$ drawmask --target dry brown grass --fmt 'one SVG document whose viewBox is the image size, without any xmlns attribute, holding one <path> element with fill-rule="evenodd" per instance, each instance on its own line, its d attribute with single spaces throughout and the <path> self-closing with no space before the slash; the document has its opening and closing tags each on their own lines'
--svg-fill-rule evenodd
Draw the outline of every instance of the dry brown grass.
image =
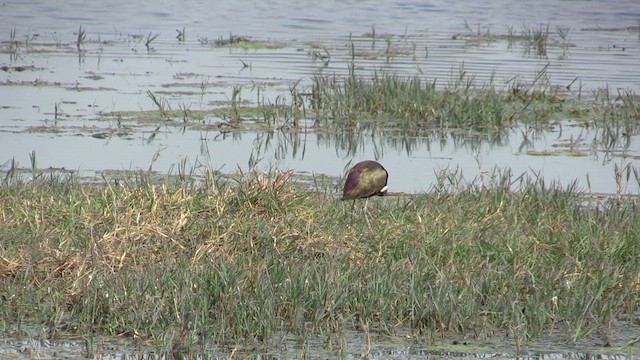
<svg viewBox="0 0 640 360">
<path fill-rule="evenodd" d="M 368 209 L 371 222 L 367 222 L 358 209 L 350 216 L 351 204 L 307 191 L 286 172 L 258 173 L 239 174 L 234 180 L 207 179 L 202 186 L 185 186 L 167 180 L 158 184 L 88 185 L 69 183 L 18 185 L 0 188 L 2 204 L 0 235 L 0 298 L 5 299 L 2 311 L 4 322 L 15 320 L 46 323 L 52 331 L 97 332 L 160 339 L 171 344 L 189 339 L 195 344 L 207 333 L 216 341 L 262 341 L 283 330 L 302 335 L 312 332 L 334 332 L 349 324 L 365 324 L 373 330 L 390 333 L 435 332 L 442 335 L 456 333 L 489 334 L 502 327 L 522 342 L 559 323 L 570 328 L 573 340 L 592 333 L 614 319 L 627 317 L 638 308 L 640 214 L 632 204 L 596 210 L 579 205 L 577 193 L 522 180 L 518 189 L 511 188 L 515 182 L 507 177 L 487 186 L 440 186 L 431 194 L 406 198 L 375 199 Z"/>
</svg>

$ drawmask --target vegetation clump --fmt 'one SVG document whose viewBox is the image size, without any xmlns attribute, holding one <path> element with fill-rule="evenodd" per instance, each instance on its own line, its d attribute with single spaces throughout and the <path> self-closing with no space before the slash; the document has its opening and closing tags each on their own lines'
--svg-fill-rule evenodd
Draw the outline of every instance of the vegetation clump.
<svg viewBox="0 0 640 360">
<path fill-rule="evenodd" d="M 544 68 L 537 76 L 533 83 L 524 83 L 514 79 L 501 86 L 495 83 L 493 79 L 483 84 L 478 83 L 473 76 L 469 76 L 462 70 L 444 86 L 419 76 L 407 77 L 376 72 L 370 77 L 358 75 L 352 66 L 347 77 L 315 76 L 309 97 L 309 109 L 318 122 L 339 127 L 360 125 L 373 116 L 381 126 L 417 129 L 461 129 L 478 131 L 501 132 L 517 124 L 539 125 L 553 123 L 563 120 L 574 120 L 587 126 L 592 125 L 608 129 L 624 127 L 628 130 L 635 129 L 634 125 L 640 117 L 638 97 L 632 92 L 620 90 L 617 96 L 611 96 L 609 89 L 600 89 L 587 99 L 582 99 L 582 94 L 573 94 L 564 88 L 551 85 Z"/>
<path fill-rule="evenodd" d="M 0 300 L 0 322 L 5 330 L 29 323 L 44 324 L 51 336 L 63 333 L 125 335 L 154 340 L 169 347 L 175 345 L 198 346 L 209 341 L 220 343 L 270 343 L 281 331 L 305 337 L 356 329 L 419 338 L 462 336 L 487 339 L 502 330 L 521 343 L 557 328 L 567 329 L 567 340 L 578 340 L 604 330 L 616 319 L 632 319 L 640 304 L 640 214 L 633 203 L 586 207 L 579 191 L 502 173 L 482 185 L 443 174 L 431 192 L 423 195 L 377 198 L 368 207 L 370 223 L 358 211 L 350 218 L 350 204 L 305 189 L 284 173 L 245 173 L 231 182 L 209 173 L 201 184 L 170 178 L 155 184 L 147 180 L 92 185 L 52 179 L 0 186 Z"/>
</svg>

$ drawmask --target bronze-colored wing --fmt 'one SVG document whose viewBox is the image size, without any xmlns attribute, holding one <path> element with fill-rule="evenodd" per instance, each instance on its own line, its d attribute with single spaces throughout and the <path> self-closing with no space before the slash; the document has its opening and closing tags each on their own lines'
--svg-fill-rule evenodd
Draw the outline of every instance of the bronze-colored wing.
<svg viewBox="0 0 640 360">
<path fill-rule="evenodd" d="M 382 165 L 374 161 L 368 160 L 357 163 L 350 171 L 347 177 L 344 188 L 342 200 L 353 200 L 378 195 L 384 195 L 387 189 L 388 174 Z"/>
</svg>

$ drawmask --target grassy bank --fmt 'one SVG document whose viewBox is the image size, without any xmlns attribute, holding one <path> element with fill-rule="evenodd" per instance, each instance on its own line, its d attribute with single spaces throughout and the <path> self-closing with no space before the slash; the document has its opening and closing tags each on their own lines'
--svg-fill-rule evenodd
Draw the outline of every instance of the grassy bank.
<svg viewBox="0 0 640 360">
<path fill-rule="evenodd" d="M 431 193 L 414 197 L 378 198 L 369 203 L 370 226 L 357 206 L 353 218 L 349 214 L 351 203 L 339 202 L 330 196 L 305 191 L 284 173 L 262 174 L 252 173 L 229 182 L 208 174 L 203 185 L 171 179 L 155 185 L 145 181 L 113 185 L 84 185 L 71 180 L 54 180 L 0 187 L 0 300 L 0 324 L 5 331 L 26 323 L 43 324 L 51 336 L 62 333 L 127 335 L 152 340 L 171 348 L 174 344 L 193 346 L 212 340 L 221 343 L 270 343 L 281 330 L 301 336 L 340 334 L 342 330 L 352 329 L 428 338 L 443 336 L 489 336 L 500 329 L 522 343 L 558 326 L 569 328 L 567 340 L 583 339 L 618 318 L 631 318 L 640 304 L 640 214 L 633 204 L 598 208 L 584 207 L 577 192 L 503 174 L 490 184 L 470 185 L 444 176 Z"/>
</svg>

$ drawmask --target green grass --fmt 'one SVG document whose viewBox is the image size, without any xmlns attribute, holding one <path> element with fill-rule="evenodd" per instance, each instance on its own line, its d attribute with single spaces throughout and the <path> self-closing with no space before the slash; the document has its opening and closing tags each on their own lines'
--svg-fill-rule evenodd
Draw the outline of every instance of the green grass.
<svg viewBox="0 0 640 360">
<path fill-rule="evenodd" d="M 528 83 L 516 78 L 500 85 L 493 79 L 481 84 L 461 69 L 458 76 L 449 80 L 445 86 L 439 86 L 421 76 L 403 77 L 391 74 L 375 73 L 371 76 L 358 75 L 352 66 L 347 77 L 315 76 L 309 99 L 308 114 L 313 114 L 316 120 L 328 126 L 337 127 L 351 127 L 371 119 L 379 126 L 415 129 L 469 129 L 492 132 L 502 132 L 516 124 L 542 125 L 567 120 L 575 121 L 588 126 L 623 128 L 637 132 L 635 124 L 640 117 L 640 103 L 637 95 L 628 91 L 619 91 L 617 96 L 612 96 L 608 88 L 599 89 L 591 95 L 570 93 L 564 88 L 552 85 L 545 68 L 538 72 L 533 82 Z"/>
<path fill-rule="evenodd" d="M 395 75 L 375 74 L 369 79 L 355 75 L 355 70 L 351 69 L 349 77 L 339 78 L 328 76 L 318 76 L 314 80 L 311 102 L 311 108 L 316 110 L 317 117 L 321 119 L 332 119 L 339 124 L 352 125 L 361 118 L 370 115 L 392 118 L 396 125 L 421 127 L 455 127 L 492 129 L 501 128 L 511 123 L 514 114 L 506 111 L 506 103 L 497 90 L 492 87 L 476 87 L 473 79 L 458 78 L 445 89 L 438 89 L 435 83 L 427 82 L 420 77 L 403 78 Z"/>
<path fill-rule="evenodd" d="M 50 178 L 30 184 L 14 184 L 0 187 L 0 300 L 0 325 L 6 330 L 25 324 L 42 324 L 51 336 L 66 333 L 124 335 L 149 340 L 168 349 L 174 346 L 199 347 L 211 341 L 221 344 L 273 344 L 282 330 L 301 337 L 326 336 L 364 327 L 378 333 L 427 339 L 456 336 L 487 337 L 501 330 L 522 344 L 558 327 L 567 328 L 567 341 L 581 340 L 596 331 L 605 331 L 613 320 L 630 318 L 640 304 L 640 214 L 634 204 L 585 207 L 582 196 L 572 188 L 564 189 L 499 173 L 490 184 L 468 184 L 444 173 L 431 193 L 412 197 L 375 198 L 369 205 L 370 227 L 357 209 L 351 221 L 349 203 L 306 190 L 286 173 L 246 173 L 230 181 L 208 173 L 202 184 L 170 177 L 156 185 L 144 179 L 112 185 L 94 185 Z"/>
<path fill-rule="evenodd" d="M 289 87 L 289 97 L 278 96 L 274 101 L 261 96 L 261 92 L 234 87 L 227 102 L 213 104 L 212 108 L 195 109 L 184 103 L 170 107 L 168 98 L 155 94 L 148 94 L 157 110 L 147 111 L 103 113 L 102 117 L 130 126 L 143 126 L 154 125 L 188 127 L 193 130 L 220 129 L 235 131 L 311 130 L 318 133 L 350 131 L 356 128 L 376 131 L 383 136 L 387 133 L 397 137 L 400 133 L 407 142 L 430 136 L 436 131 L 445 133 L 476 132 L 484 136 L 499 137 L 509 133 L 515 127 L 523 125 L 531 129 L 542 129 L 567 123 L 587 128 L 594 127 L 601 130 L 602 143 L 608 148 L 622 146 L 632 134 L 638 133 L 640 122 L 640 102 L 637 95 L 630 91 L 620 90 L 615 95 L 609 88 L 602 88 L 590 94 L 553 85 L 544 68 L 538 72 L 531 83 L 516 77 L 502 84 L 493 79 L 481 84 L 463 69 L 445 85 L 439 85 L 423 76 L 404 77 L 387 73 L 358 74 L 352 66 L 346 76 L 316 75 L 309 86 L 299 83 Z M 248 99 L 254 92 L 257 97 L 255 102 Z M 253 93 L 240 96 L 243 90 Z"/>
<path fill-rule="evenodd" d="M 249 37 L 241 36 L 230 34 L 228 38 L 220 38 L 213 42 L 216 46 L 221 47 L 226 47 L 237 48 L 246 50 L 269 49 L 281 49 L 286 47 L 287 45 L 283 43 L 275 42 L 254 40 Z M 200 43 L 204 44 L 208 43 L 208 39 L 199 39 Z"/>
</svg>

